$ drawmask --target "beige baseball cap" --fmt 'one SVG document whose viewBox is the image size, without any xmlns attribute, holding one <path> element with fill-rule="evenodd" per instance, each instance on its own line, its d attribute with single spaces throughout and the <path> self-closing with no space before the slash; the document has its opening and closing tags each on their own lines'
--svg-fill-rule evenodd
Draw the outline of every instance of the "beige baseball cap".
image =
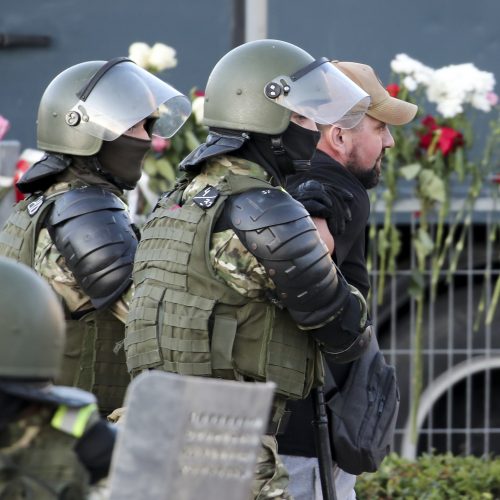
<svg viewBox="0 0 500 500">
<path fill-rule="evenodd" d="M 374 118 L 390 125 L 403 125 L 410 122 L 416 115 L 418 108 L 415 104 L 410 103 L 397 98 L 391 97 L 377 76 L 373 68 L 367 65 L 354 62 L 346 62 L 333 60 L 332 64 L 340 70 L 367 93 L 371 98 L 371 103 L 366 114 Z"/>
</svg>

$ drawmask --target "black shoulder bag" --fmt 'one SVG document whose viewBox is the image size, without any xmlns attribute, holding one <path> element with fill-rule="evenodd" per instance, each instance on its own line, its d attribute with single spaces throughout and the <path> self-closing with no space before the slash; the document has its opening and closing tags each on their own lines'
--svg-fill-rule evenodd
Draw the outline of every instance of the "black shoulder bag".
<svg viewBox="0 0 500 500">
<path fill-rule="evenodd" d="M 341 388 L 337 387 L 326 362 L 327 379 L 325 384 L 326 394 L 326 403 L 329 422 L 330 438 L 333 458 L 340 468 L 349 473 L 358 475 L 364 472 L 375 472 L 391 448 L 399 407 L 400 396 L 394 367 L 386 363 L 375 336 L 372 336 L 369 349 L 358 360 L 354 361 L 347 378 Z"/>
</svg>

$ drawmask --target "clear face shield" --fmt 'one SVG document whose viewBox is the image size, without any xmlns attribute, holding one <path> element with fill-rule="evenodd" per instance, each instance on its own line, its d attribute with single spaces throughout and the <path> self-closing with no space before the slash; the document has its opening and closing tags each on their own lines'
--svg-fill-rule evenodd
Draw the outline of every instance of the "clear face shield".
<svg viewBox="0 0 500 500">
<path fill-rule="evenodd" d="M 126 58 L 117 58 L 106 63 L 92 78 L 88 83 L 75 97 L 75 104 L 66 115 L 66 122 L 82 132 L 106 141 L 113 141 L 134 125 L 153 114 L 156 120 L 151 134 L 169 139 L 184 124 L 191 112 L 191 104 L 189 99 L 174 88 Z"/>
<path fill-rule="evenodd" d="M 279 105 L 313 120 L 319 124 L 333 124 L 346 129 L 355 127 L 361 120 L 368 109 L 370 102 L 369 95 L 331 64 L 327 58 L 321 58 L 293 74 L 277 76 L 265 86 L 264 92 L 267 98 Z"/>
</svg>

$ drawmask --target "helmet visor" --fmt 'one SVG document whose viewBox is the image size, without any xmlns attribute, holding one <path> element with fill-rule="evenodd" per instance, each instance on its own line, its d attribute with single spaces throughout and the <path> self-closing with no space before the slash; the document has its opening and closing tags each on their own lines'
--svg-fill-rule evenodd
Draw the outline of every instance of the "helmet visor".
<svg viewBox="0 0 500 500">
<path fill-rule="evenodd" d="M 342 128 L 352 128 L 358 124 L 368 109 L 370 102 L 369 95 L 331 64 L 328 59 L 322 58 L 292 75 L 286 75 L 278 76 L 266 85 L 264 92 L 267 98 L 288 109 L 313 120 L 319 124 L 335 124 Z"/>
<path fill-rule="evenodd" d="M 112 66 L 104 72 L 93 82 L 86 86 L 75 99 L 79 99 L 68 114 L 74 120 L 77 116 L 76 123 L 67 120 L 70 125 L 76 125 L 76 129 L 103 140 L 110 141 L 115 140 L 131 127 L 154 113 L 157 118 L 152 133 L 165 138 L 171 137 L 184 124 L 191 112 L 190 99 L 168 84 L 132 62 L 125 60 Z"/>
</svg>

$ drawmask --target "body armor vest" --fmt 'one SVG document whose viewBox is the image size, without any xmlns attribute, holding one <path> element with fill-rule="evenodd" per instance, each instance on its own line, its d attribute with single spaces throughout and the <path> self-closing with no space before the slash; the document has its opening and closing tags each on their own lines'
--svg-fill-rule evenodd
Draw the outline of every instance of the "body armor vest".
<svg viewBox="0 0 500 500">
<path fill-rule="evenodd" d="M 122 349 L 115 355 L 114 348 L 118 343 L 123 341 L 124 325 L 107 310 L 91 311 L 77 320 L 71 318 L 66 311 L 66 346 L 61 368 L 61 375 L 55 382 L 60 385 L 70 385 L 94 393 L 98 400 L 101 413 L 106 414 L 123 405 L 125 391 L 130 379 L 126 367 L 125 356 Z M 0 233 L 0 255 L 14 259 L 33 268 L 35 251 L 39 233 L 57 196 L 67 191 L 69 187 L 63 187 L 49 196 L 33 195 L 18 203 L 9 217 Z"/>
<path fill-rule="evenodd" d="M 74 446 L 79 436 L 51 425 L 51 411 L 47 408 L 43 408 L 39 413 L 12 423 L 7 428 L 3 430 L 0 439 L 0 500 L 15 500 L 32 498 L 38 500 L 81 500 L 86 497 L 89 481 L 88 472 L 79 460 L 74 450 Z M 73 409 L 78 413 L 80 409 Z"/>
<path fill-rule="evenodd" d="M 252 177 L 234 174 L 229 171 L 216 188 L 220 194 L 213 205 L 204 208 L 189 202 L 180 207 L 182 188 L 161 200 L 144 228 L 136 256 L 133 276 L 136 288 L 126 327 L 125 346 L 129 371 L 134 375 L 145 369 L 153 368 L 187 375 L 210 376 L 237 380 L 272 381 L 277 385 L 276 393 L 289 398 L 304 398 L 312 387 L 322 382 L 323 372 L 320 354 L 315 342 L 306 332 L 300 331 L 287 312 L 280 309 L 267 300 L 250 299 L 239 294 L 217 277 L 210 262 L 209 251 L 212 231 L 228 197 L 255 187 L 273 189 L 269 183 Z"/>
</svg>

